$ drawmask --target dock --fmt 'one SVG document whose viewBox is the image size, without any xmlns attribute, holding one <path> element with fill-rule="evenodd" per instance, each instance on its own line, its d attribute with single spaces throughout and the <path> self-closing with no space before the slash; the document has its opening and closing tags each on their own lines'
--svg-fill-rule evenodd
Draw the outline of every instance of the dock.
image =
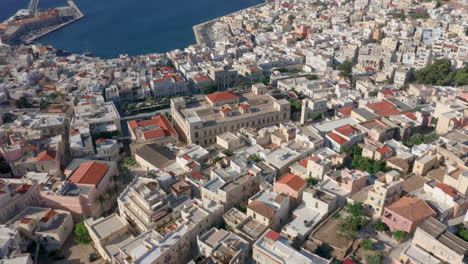
<svg viewBox="0 0 468 264">
<path fill-rule="evenodd" d="M 69 7 L 73 9 L 76 15 L 75 15 L 74 19 L 71 20 L 61 24 L 43 29 L 33 33 L 32 36 L 26 37 L 24 40 L 24 42 L 29 44 L 30 43 L 48 34 L 68 25 L 77 21 L 83 18 L 85 16 L 84 15 L 74 2 L 74 1 L 69 0 L 71 1 L 67 1 Z"/>
</svg>

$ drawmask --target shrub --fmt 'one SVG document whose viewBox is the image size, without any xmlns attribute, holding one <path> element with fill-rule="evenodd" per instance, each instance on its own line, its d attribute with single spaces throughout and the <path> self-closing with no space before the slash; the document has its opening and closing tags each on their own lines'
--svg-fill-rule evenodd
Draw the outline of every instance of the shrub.
<svg viewBox="0 0 468 264">
<path fill-rule="evenodd" d="M 373 242 L 369 239 L 364 239 L 360 241 L 360 245 L 363 249 L 368 250 L 372 250 L 373 248 Z"/>
<path fill-rule="evenodd" d="M 394 238 L 398 241 L 402 241 L 405 237 L 406 239 L 407 234 L 406 232 L 398 230 L 397 230 L 392 233 L 392 234 Z"/>
<path fill-rule="evenodd" d="M 74 233 L 75 235 L 74 241 L 77 243 L 84 244 L 88 244 L 92 241 L 87 229 L 83 222 L 80 222 L 75 225 Z"/>
<path fill-rule="evenodd" d="M 388 230 L 388 228 L 386 224 L 380 221 L 376 221 L 378 222 L 374 223 L 373 228 L 378 231 L 384 231 Z"/>
</svg>

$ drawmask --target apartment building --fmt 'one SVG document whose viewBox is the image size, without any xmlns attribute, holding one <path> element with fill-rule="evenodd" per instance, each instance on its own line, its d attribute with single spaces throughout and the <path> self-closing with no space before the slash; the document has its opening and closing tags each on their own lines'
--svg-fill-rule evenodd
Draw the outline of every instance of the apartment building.
<svg viewBox="0 0 468 264">
<path fill-rule="evenodd" d="M 216 168 L 211 170 L 211 180 L 201 187 L 201 195 L 202 199 L 216 202 L 223 205 L 226 210 L 245 201 L 259 190 L 259 186 L 262 182 L 269 181 L 271 182 L 276 176 L 276 170 L 270 166 L 263 162 L 255 163 L 248 159 L 243 157 L 239 157 L 230 161 L 229 167 L 221 169 Z"/>
<path fill-rule="evenodd" d="M 197 243 L 201 254 L 208 259 L 209 259 L 216 263 L 241 264 L 249 262 L 249 252 L 250 250 L 248 241 L 243 239 L 232 232 L 221 229 L 213 228 L 205 233 L 197 237 Z"/>
<path fill-rule="evenodd" d="M 381 217 L 384 207 L 394 202 L 400 198 L 402 191 L 402 186 L 404 181 L 401 179 L 399 173 L 393 170 L 384 174 L 383 172 L 377 174 L 379 177 L 375 181 L 373 187 L 369 190 L 367 198 L 364 203 L 372 208 L 374 217 Z"/>
<path fill-rule="evenodd" d="M 172 195 L 168 195 L 161 187 L 157 181 L 149 178 L 138 177 L 132 181 L 122 193 L 117 200 L 119 209 L 119 214 L 127 221 L 137 227 L 142 233 L 152 229 L 159 229 L 169 222 L 174 220 L 176 215 L 179 214 L 183 204 L 190 201 L 190 197 L 184 196 L 179 197 L 179 199 Z"/>
<path fill-rule="evenodd" d="M 130 134 L 132 141 L 131 149 L 133 153 L 143 145 L 150 144 L 154 143 L 155 144 L 161 145 L 169 143 L 177 143 L 178 139 L 178 135 L 170 122 L 165 115 L 157 115 L 148 120 L 134 120 L 128 121 L 128 125 Z"/>
<path fill-rule="evenodd" d="M 390 229 L 390 231 L 400 230 L 405 232 L 410 233 L 414 232 L 418 226 L 424 222 L 427 218 L 432 217 L 436 215 L 436 213 L 425 201 L 415 197 L 409 196 L 405 196 L 388 206 L 384 208 L 384 214 L 383 212 L 382 222 L 386 224 Z"/>
<path fill-rule="evenodd" d="M 7 223 L 15 225 L 23 236 L 36 240 L 46 251 L 51 252 L 49 251 L 60 249 L 73 230 L 73 222 L 71 213 L 68 211 L 37 207 L 26 207 Z"/>
<path fill-rule="evenodd" d="M 432 217 L 430 217 L 416 229 L 411 245 L 423 250 L 428 253 L 433 257 L 435 257 L 437 262 L 442 263 L 449 263 L 458 264 L 467 263 L 468 243 L 447 230 L 447 226 Z M 402 263 L 411 263 L 409 262 L 399 262 Z"/>
<path fill-rule="evenodd" d="M 106 103 L 92 104 L 86 104 L 75 106 L 75 111 L 74 116 L 71 122 L 71 129 L 85 127 L 89 128 L 91 134 L 98 134 L 102 132 L 111 132 L 116 131 L 121 132 L 120 115 L 113 102 L 104 102 Z"/>
<path fill-rule="evenodd" d="M 273 229 L 279 231 L 283 225 L 287 222 L 289 216 L 290 206 L 290 196 L 283 194 L 279 194 L 269 189 L 264 189 L 259 192 L 250 198 L 247 207 L 247 215 L 258 221 L 263 225 L 268 226 Z"/>
<path fill-rule="evenodd" d="M 171 114 L 174 120 L 176 130 L 183 140 L 190 144 L 195 144 L 203 146 L 216 143 L 216 136 L 225 132 L 235 132 L 244 127 L 262 128 L 268 126 L 275 125 L 290 119 L 290 103 L 283 99 L 278 100 L 266 93 L 266 89 L 253 89 L 251 93 L 240 95 L 235 94 L 231 92 L 219 92 L 212 94 L 206 96 L 206 100 L 188 106 L 183 98 L 177 98 L 171 99 Z"/>
<path fill-rule="evenodd" d="M 268 230 L 261 238 L 254 243 L 253 248 L 253 258 L 254 262 L 259 264 L 282 263 L 296 263 L 313 264 L 317 263 L 324 264 L 330 263 L 330 261 L 324 259 L 316 255 L 312 254 L 308 252 L 303 249 L 297 250 L 290 245 L 289 241 L 278 233 L 272 230 Z"/>
<path fill-rule="evenodd" d="M 94 246 L 103 259 L 109 262 L 113 262 L 114 257 L 118 257 L 119 251 L 119 247 L 133 241 L 134 237 L 130 232 L 130 227 L 127 221 L 126 221 L 117 214 L 115 213 L 106 217 L 102 217 L 95 219 L 89 218 L 84 221 L 86 227 L 93 242 Z"/>
</svg>

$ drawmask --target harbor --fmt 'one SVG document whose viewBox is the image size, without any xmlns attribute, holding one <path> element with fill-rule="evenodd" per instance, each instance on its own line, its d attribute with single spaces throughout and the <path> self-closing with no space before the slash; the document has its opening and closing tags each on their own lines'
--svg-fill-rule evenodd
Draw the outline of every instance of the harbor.
<svg viewBox="0 0 468 264">
<path fill-rule="evenodd" d="M 39 0 L 31 0 L 27 9 L 20 9 L 17 13 L 1 24 L 4 33 L 0 34 L 0 38 L 4 43 L 17 44 L 24 43 L 28 44 L 48 34 L 66 26 L 83 18 L 84 14 L 72 0 L 67 1 L 68 6 L 53 8 L 45 10 L 38 10 Z"/>
<path fill-rule="evenodd" d="M 47 28 L 42 29 L 35 32 L 29 37 L 25 38 L 24 41 L 26 43 L 30 43 L 48 34 L 64 27 L 81 19 L 85 16 L 84 15 L 78 7 L 74 2 L 75 1 L 67 1 L 68 4 L 70 8 L 74 10 L 75 14 L 75 18 L 71 20 L 61 24 Z"/>
</svg>

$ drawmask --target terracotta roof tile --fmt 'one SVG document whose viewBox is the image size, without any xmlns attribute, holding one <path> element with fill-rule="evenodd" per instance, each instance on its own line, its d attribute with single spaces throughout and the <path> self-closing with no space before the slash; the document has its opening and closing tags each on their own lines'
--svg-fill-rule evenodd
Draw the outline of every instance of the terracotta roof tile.
<svg viewBox="0 0 468 264">
<path fill-rule="evenodd" d="M 274 217 L 275 213 L 272 208 L 271 208 L 267 205 L 261 202 L 257 201 L 253 201 L 248 204 L 247 208 L 269 219 L 271 219 Z"/>
<path fill-rule="evenodd" d="M 409 196 L 405 196 L 400 199 L 386 208 L 388 209 L 396 214 L 409 220 L 413 222 L 423 219 L 430 216 L 434 216 L 436 213 L 425 201 L 418 198 Z"/>
<path fill-rule="evenodd" d="M 211 102 L 216 103 L 232 100 L 239 99 L 240 97 L 235 94 L 231 92 L 217 92 L 215 93 L 214 93 L 207 95 L 207 97 Z"/>
<path fill-rule="evenodd" d="M 284 184 L 288 186 L 292 189 L 296 191 L 298 191 L 306 185 L 306 182 L 300 177 L 294 174 L 288 173 L 290 174 L 287 174 L 275 183 L 282 184 Z"/>
<path fill-rule="evenodd" d="M 39 162 L 43 162 L 48 161 L 55 160 L 57 152 L 54 150 L 45 150 L 47 151 L 40 152 L 36 157 L 36 161 Z"/>
<path fill-rule="evenodd" d="M 70 177 L 69 181 L 74 183 L 87 184 L 98 185 L 109 169 L 109 166 L 105 164 L 97 162 L 88 162 L 80 165 Z"/>
<path fill-rule="evenodd" d="M 335 142 L 340 145 L 344 144 L 348 142 L 348 140 L 340 136 L 339 135 L 332 132 L 331 132 L 327 134 L 328 137 Z"/>
</svg>

